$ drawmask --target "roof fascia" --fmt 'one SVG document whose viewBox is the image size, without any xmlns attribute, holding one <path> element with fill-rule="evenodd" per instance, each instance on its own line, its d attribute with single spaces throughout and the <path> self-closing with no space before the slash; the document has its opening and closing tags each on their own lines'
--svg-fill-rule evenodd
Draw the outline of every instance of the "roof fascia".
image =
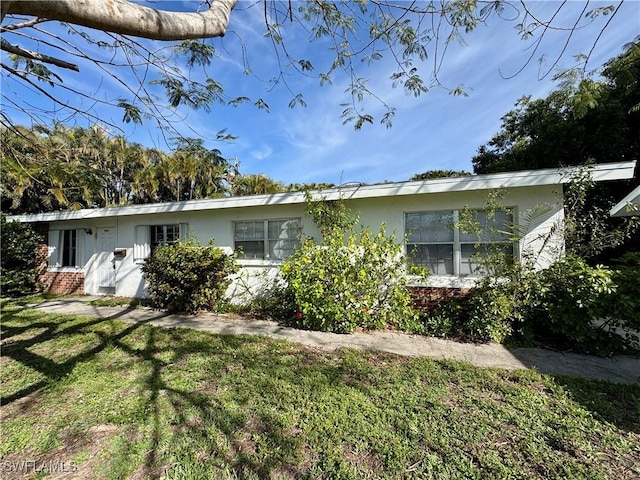
<svg viewBox="0 0 640 480">
<path fill-rule="evenodd" d="M 328 189 L 311 191 L 312 196 L 325 198 L 329 200 L 346 199 L 359 199 L 407 195 L 486 190 L 501 188 L 529 187 L 569 183 L 574 175 L 580 171 L 582 167 L 559 168 L 521 171 L 417 181 L 367 185 L 347 186 Z M 249 207 L 298 204 L 306 202 L 304 192 L 286 192 L 274 194 L 195 200 L 91 209 L 10 216 L 8 220 L 24 222 L 42 222 L 89 219 L 122 216 L 153 214 Z M 595 165 L 589 168 L 594 181 L 618 180 L 633 178 L 636 161 L 629 161 Z"/>
<path fill-rule="evenodd" d="M 640 186 L 638 186 L 626 196 L 617 204 L 610 210 L 610 216 L 615 217 L 619 217 L 636 215 L 640 215 Z"/>
</svg>

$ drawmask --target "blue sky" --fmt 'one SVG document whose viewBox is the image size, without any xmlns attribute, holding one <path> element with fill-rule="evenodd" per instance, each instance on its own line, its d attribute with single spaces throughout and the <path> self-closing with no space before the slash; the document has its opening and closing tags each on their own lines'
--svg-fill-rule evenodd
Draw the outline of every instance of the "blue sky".
<svg viewBox="0 0 640 480">
<path fill-rule="evenodd" d="M 208 68 L 209 74 L 221 81 L 228 95 L 264 99 L 269 106 L 269 113 L 246 104 L 239 107 L 214 106 L 210 112 L 180 110 L 185 117 L 184 132 L 186 136 L 201 136 L 209 148 L 218 148 L 226 158 L 238 158 L 241 173 L 263 173 L 282 182 L 330 182 L 338 184 L 356 182 L 402 181 L 417 173 L 433 169 L 472 170 L 471 159 L 477 148 L 498 131 L 501 118 L 522 95 L 544 96 L 555 87 L 550 74 L 542 80 L 538 58 L 543 52 L 548 59 L 542 66 L 549 69 L 566 38 L 566 33 L 550 32 L 531 63 L 512 79 L 502 78 L 517 72 L 530 54 L 533 41 L 520 41 L 513 23 L 496 19 L 465 36 L 466 46 L 451 44 L 440 72 L 442 82 L 453 87 L 464 83 L 469 97 L 452 96 L 437 87 L 416 99 L 401 88 L 392 88 L 389 78 L 393 65 L 387 58 L 360 71 L 376 94 L 398 110 L 391 130 L 375 122 L 356 132 L 351 125 L 343 125 L 340 116 L 348 97 L 346 93 L 347 79 L 338 75 L 331 86 L 320 86 L 317 79 L 288 74 L 287 79 L 293 93 L 303 93 L 307 107 L 288 108 L 293 94 L 282 83 L 274 87 L 267 81 L 279 72 L 270 41 L 264 37 L 263 9 L 259 4 L 241 0 L 233 13 L 227 37 L 211 41 L 221 55 Z M 593 51 L 589 65 L 594 69 L 622 51 L 622 46 L 640 34 L 640 1 L 628 1 L 623 4 Z M 318 70 L 324 70 L 332 59 L 325 43 L 309 42 L 309 35 L 302 30 L 286 30 L 284 40 L 295 56 L 311 60 Z M 146 145 L 167 148 L 151 121 L 139 126 L 121 123 L 121 112 L 91 105 L 95 113 L 106 120 L 122 125 L 129 139 Z M 93 68 L 86 68 L 79 74 L 64 72 L 66 85 L 82 88 L 89 86 L 105 98 L 117 98 L 122 87 Z M 570 66 L 574 54 L 587 53 L 608 17 L 600 17 L 591 25 L 576 32 L 559 66 Z M 563 8 L 561 22 L 568 24 L 584 7 L 586 2 L 570 1 Z M 560 3 L 548 1 L 530 4 L 543 17 L 548 17 Z M 5 93 L 28 97 L 33 95 L 2 79 Z M 234 142 L 215 142 L 215 133 L 223 129 L 238 137 Z M 245 45 L 252 74 L 244 74 L 240 38 Z M 383 112 L 377 104 L 369 102 L 370 112 L 379 118 Z M 148 4 L 170 9 L 176 6 L 175 2 L 154 2 Z M 181 9 L 195 9 L 197 2 L 182 2 Z M 6 109 L 18 123 L 28 121 Z M 591 2 L 590 9 L 613 2 Z M 428 79 L 429 64 L 422 66 Z M 125 82 L 132 82 L 132 78 L 121 78 Z"/>
</svg>

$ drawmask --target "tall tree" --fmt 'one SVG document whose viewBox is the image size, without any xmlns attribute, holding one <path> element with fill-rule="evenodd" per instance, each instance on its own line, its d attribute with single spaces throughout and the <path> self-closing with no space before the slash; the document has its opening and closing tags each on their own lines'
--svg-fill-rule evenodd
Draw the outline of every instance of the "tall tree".
<svg viewBox="0 0 640 480">
<path fill-rule="evenodd" d="M 280 182 L 270 178 L 266 175 L 262 174 L 250 174 L 246 175 L 238 175 L 234 177 L 231 186 L 231 195 L 236 196 L 257 195 L 264 194 L 285 192 L 288 189 Z"/>
<path fill-rule="evenodd" d="M 95 104 L 120 108 L 123 122 L 139 123 L 148 118 L 167 128 L 184 117 L 172 115 L 180 105 L 209 110 L 216 102 L 236 105 L 250 101 L 258 108 L 269 108 L 263 99 L 229 95 L 218 80 L 206 72 L 217 52 L 213 43 L 201 40 L 224 36 L 236 14 L 237 0 L 208 0 L 181 4 L 191 11 L 165 11 L 157 2 L 149 1 L 150 8 L 137 2 L 122 0 L 4 0 L 0 5 L 3 24 L 0 48 L 10 55 L 10 61 L 0 63 L 4 77 L 23 85 L 56 103 L 56 115 L 78 114 L 109 123 L 115 130 L 121 126 L 102 117 L 90 105 Z M 322 84 L 329 83 L 340 74 L 345 74 L 351 99 L 344 105 L 343 118 L 357 129 L 376 120 L 390 127 L 395 109 L 373 90 L 362 71 L 363 65 L 385 59 L 392 63 L 388 75 L 390 83 L 417 97 L 433 88 L 443 88 L 453 94 L 466 94 L 465 86 L 445 84 L 441 75 L 449 43 L 462 41 L 468 33 L 495 20 L 512 22 L 519 36 L 526 39 L 535 38 L 535 53 L 548 31 L 565 32 L 567 44 L 572 40 L 574 31 L 595 22 L 591 28 L 595 46 L 623 3 L 579 8 L 567 24 L 558 23 L 568 3 L 558 3 L 547 19 L 539 17 L 531 9 L 535 1 L 475 0 L 398 2 L 389 0 L 328 1 L 314 0 L 300 2 L 261 0 L 263 30 L 273 46 L 274 65 L 273 82 L 283 84 L 291 91 L 291 106 L 306 104 L 303 95 L 288 85 L 289 72 L 316 78 Z M 82 89 L 63 82 L 64 71 L 78 71 L 95 68 L 128 93 L 115 98 L 96 94 L 95 88 Z M 320 68 L 304 56 L 294 54 L 290 42 L 299 32 L 333 54 L 332 61 Z M 34 116 L 40 123 L 53 114 L 3 93 L 3 100 L 10 108 Z M 137 80 L 132 84 L 123 81 L 122 70 L 128 70 Z M 4 111 L 1 119 L 6 126 L 12 124 L 11 117 Z M 163 49 L 146 39 L 169 42 Z M 251 46 L 243 43 L 242 52 L 251 55 Z M 242 59 L 246 71 L 251 72 L 247 56 Z M 159 102 L 159 89 L 164 91 L 165 102 Z M 372 113 L 377 107 L 383 107 L 376 119 Z M 367 99 L 375 101 L 375 107 L 367 107 Z M 64 22 L 65 29 L 56 28 L 57 22 Z M 523 64 L 536 60 L 523 57 Z M 68 98 L 59 91 L 71 93 Z"/>
<path fill-rule="evenodd" d="M 502 117 L 501 130 L 486 144 L 481 146 L 472 160 L 475 174 L 583 164 L 590 160 L 601 163 L 640 158 L 640 41 L 635 41 L 627 45 L 626 51 L 604 65 L 601 79 L 578 78 L 573 71 L 564 72 L 559 78 L 561 88 L 549 94 L 546 98 L 532 100 L 531 96 L 523 96 L 516 104 L 516 108 Z"/>
<path fill-rule="evenodd" d="M 607 63 L 602 70 L 602 79 L 583 78 L 570 71 L 564 72 L 559 78 L 561 88 L 542 99 L 533 100 L 528 95 L 517 102 L 516 108 L 503 116 L 501 130 L 486 144 L 480 147 L 473 159 L 474 173 L 486 173 L 587 164 L 591 162 L 603 163 L 640 158 L 640 40 L 628 44 L 625 52 Z M 636 218 L 610 219 L 608 212 L 627 192 L 640 183 L 640 163 L 634 180 L 594 184 L 583 177 L 564 191 L 567 202 L 565 235 L 569 252 L 594 261 L 608 261 L 618 255 L 625 249 L 640 249 L 639 222 Z"/>
<path fill-rule="evenodd" d="M 0 130 L 0 192 L 3 213 L 34 213 L 54 210 L 99 207 L 130 204 L 218 197 L 227 194 L 227 173 L 230 167 L 219 151 L 205 148 L 202 140 L 182 139 L 177 143 L 175 152 L 164 152 L 157 149 L 147 149 L 138 144 L 130 144 L 122 136 L 110 137 L 101 127 L 81 128 L 69 128 L 61 124 L 56 124 L 51 127 L 39 126 L 29 129 L 22 127 Z"/>
<path fill-rule="evenodd" d="M 3 211 L 11 211 L 17 213 L 31 212 L 99 206 L 98 194 L 105 180 L 105 173 L 98 161 L 99 153 L 95 146 L 87 143 L 87 133 L 82 129 L 70 129 L 61 124 L 57 123 L 51 127 L 37 126 L 32 129 L 19 128 L 2 131 L 0 144 Z"/>
</svg>

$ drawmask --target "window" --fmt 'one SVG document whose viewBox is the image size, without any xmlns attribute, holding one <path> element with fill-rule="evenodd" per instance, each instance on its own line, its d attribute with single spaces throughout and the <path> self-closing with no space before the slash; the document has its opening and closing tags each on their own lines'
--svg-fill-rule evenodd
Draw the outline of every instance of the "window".
<svg viewBox="0 0 640 480">
<path fill-rule="evenodd" d="M 170 225 L 139 225 L 135 227 L 134 254 L 134 261 L 143 261 L 150 257 L 153 250 L 160 246 L 174 243 L 185 238 L 188 227 L 188 224 L 172 224 Z"/>
<path fill-rule="evenodd" d="M 405 213 L 405 230 L 407 245 L 407 254 L 410 262 L 416 265 L 427 267 L 433 275 L 477 275 L 481 273 L 478 258 L 486 257 L 489 252 L 500 251 L 512 259 L 514 255 L 514 245 L 509 239 L 508 229 L 514 215 L 509 211 L 498 211 L 493 215 L 489 216 L 486 211 L 474 210 L 470 212 L 471 218 L 477 226 L 477 230 L 470 232 L 462 231 L 459 225 L 460 211 L 456 210 Z"/>
<path fill-rule="evenodd" d="M 77 267 L 83 265 L 83 246 L 85 239 L 85 235 L 82 229 L 66 229 L 62 230 L 50 230 L 48 236 L 48 247 L 49 251 L 48 266 L 53 268 L 62 267 Z"/>
<path fill-rule="evenodd" d="M 512 259 L 514 255 L 513 243 L 509 239 L 510 225 L 512 221 L 512 214 L 508 211 L 495 211 L 490 217 L 486 211 L 476 210 L 471 212 L 471 220 L 478 226 L 477 230 L 471 233 L 460 231 L 460 275 L 472 275 L 480 273 L 480 265 L 478 265 L 478 259 L 486 256 L 490 253 L 501 253 Z"/>
<path fill-rule="evenodd" d="M 169 245 L 180 240 L 180 225 L 154 225 L 150 227 L 150 247 L 152 252 L 159 246 Z"/>
<path fill-rule="evenodd" d="M 76 230 L 62 230 L 62 243 L 61 247 L 62 251 L 62 266 L 75 266 L 76 264 L 77 238 L 77 234 Z"/>
<path fill-rule="evenodd" d="M 453 258 L 454 248 L 454 211 L 441 211 L 439 212 L 431 212 L 409 213 L 405 214 L 405 229 L 407 237 L 407 253 L 411 262 L 428 268 L 432 274 L 441 275 L 454 275 L 454 262 Z"/>
<path fill-rule="evenodd" d="M 247 259 L 263 259 L 282 260 L 291 255 L 300 244 L 300 238 L 302 230 L 301 219 L 296 219 L 253 221 L 240 221 L 234 223 L 234 248 L 238 254 L 238 258 Z"/>
</svg>

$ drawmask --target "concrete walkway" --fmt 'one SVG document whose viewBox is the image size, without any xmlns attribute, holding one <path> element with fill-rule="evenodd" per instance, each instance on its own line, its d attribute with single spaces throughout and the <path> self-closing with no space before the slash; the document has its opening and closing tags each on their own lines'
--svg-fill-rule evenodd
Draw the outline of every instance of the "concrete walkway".
<svg viewBox="0 0 640 480">
<path fill-rule="evenodd" d="M 606 380 L 617 383 L 640 384 L 640 358 L 621 356 L 605 358 L 533 348 L 520 348 L 509 350 L 497 343 L 473 344 L 387 331 L 371 332 L 360 332 L 348 335 L 300 330 L 283 326 L 271 321 L 251 319 L 239 319 L 217 314 L 185 315 L 173 315 L 145 308 L 113 307 L 98 307 L 87 304 L 96 297 L 87 296 L 49 301 L 29 307 L 50 313 L 71 314 L 108 319 L 116 319 L 128 322 L 143 322 L 164 328 L 177 327 L 191 328 L 218 334 L 247 335 L 258 335 L 295 342 L 312 347 L 328 350 L 334 350 L 344 347 L 385 352 L 412 357 L 422 356 L 426 357 L 454 359 L 468 362 L 476 366 L 509 369 L 535 368 L 542 373 Z"/>
</svg>

